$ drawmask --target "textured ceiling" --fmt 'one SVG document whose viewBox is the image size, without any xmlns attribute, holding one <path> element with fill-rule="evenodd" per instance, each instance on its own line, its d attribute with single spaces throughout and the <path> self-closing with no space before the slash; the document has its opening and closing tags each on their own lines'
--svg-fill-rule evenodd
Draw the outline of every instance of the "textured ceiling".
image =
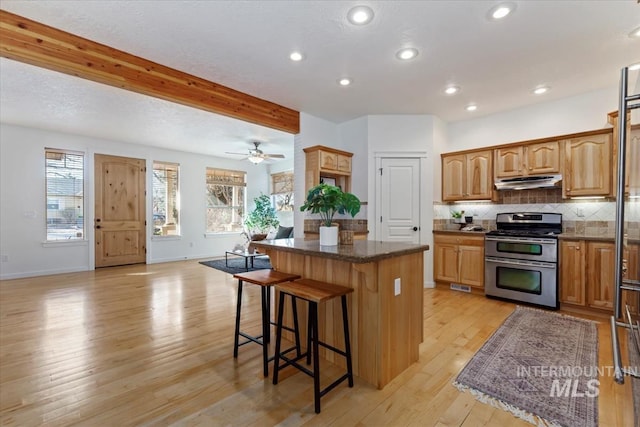
<svg viewBox="0 0 640 427">
<path fill-rule="evenodd" d="M 487 11 L 498 2 L 476 1 L 131 1 L 104 0 L 84 1 L 29 1 L 3 0 L 0 8 L 89 39 L 327 120 L 341 122 L 369 114 L 433 114 L 448 122 L 457 121 L 617 85 L 620 68 L 640 61 L 640 39 L 627 37 L 640 23 L 640 7 L 635 0 L 583 1 L 518 1 L 515 14 L 498 23 L 486 19 Z M 0 61 L 1 106 L 0 119 L 6 122 L 52 128 L 59 126 L 76 127 L 75 133 L 86 134 L 97 132 L 104 137 L 216 154 L 247 149 L 251 140 L 262 139 L 265 152 L 283 152 L 292 142 L 291 136 L 200 111 L 5 60 Z M 377 14 L 368 26 L 353 26 L 345 19 L 348 9 L 357 4 L 368 4 Z M 421 52 L 415 60 L 401 63 L 394 55 L 400 47 L 415 47 Z M 451 97 L 443 94 L 444 87 L 452 82 L 462 87 L 460 94 Z M 539 84 L 551 85 L 551 91 L 543 96 L 533 96 L 530 91 Z M 294 50 L 301 50 L 307 58 L 299 63 L 290 62 L 287 55 Z M 337 78 L 349 75 L 355 83 L 347 88 L 337 86 Z M 463 108 L 470 102 L 478 103 L 478 110 L 471 114 Z"/>
</svg>

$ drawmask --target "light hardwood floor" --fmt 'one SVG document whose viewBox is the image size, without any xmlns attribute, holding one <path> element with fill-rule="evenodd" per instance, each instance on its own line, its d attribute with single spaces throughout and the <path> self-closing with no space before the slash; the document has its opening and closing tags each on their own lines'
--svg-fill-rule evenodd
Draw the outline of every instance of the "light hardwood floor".
<svg viewBox="0 0 640 427">
<path fill-rule="evenodd" d="M 450 383 L 475 352 L 514 309 L 514 304 L 442 289 L 425 289 L 424 340 L 420 347 L 420 360 L 380 391 L 355 379 L 354 389 L 341 385 L 322 398 L 322 414 L 314 414 L 311 378 L 287 369 L 277 387 L 262 376 L 260 348 L 252 343 L 242 347 L 237 361 L 232 356 L 236 285 L 231 276 L 191 261 L 111 268 L 94 271 L 0 282 L 0 422 L 2 426 L 75 425 L 102 426 L 163 425 L 192 426 L 244 425 L 393 426 L 530 426 L 506 412 L 475 401 L 469 393 L 461 393 Z M 600 426 L 630 426 L 634 423 L 630 384 L 616 385 L 610 377 L 602 377 L 599 400 Z M 243 330 L 259 331 L 259 287 L 246 285 L 243 300 Z M 600 366 L 611 365 L 610 335 L 606 318 L 599 318 Z M 327 363 L 322 367 L 325 381 L 338 371 Z"/>
</svg>

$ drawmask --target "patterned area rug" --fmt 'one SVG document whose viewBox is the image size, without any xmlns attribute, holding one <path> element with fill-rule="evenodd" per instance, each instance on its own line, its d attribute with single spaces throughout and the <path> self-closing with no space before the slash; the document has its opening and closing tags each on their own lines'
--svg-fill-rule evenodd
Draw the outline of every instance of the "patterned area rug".
<svg viewBox="0 0 640 427">
<path fill-rule="evenodd" d="M 235 274 L 243 272 L 264 269 L 271 269 L 272 267 L 268 257 L 255 258 L 253 261 L 253 268 L 251 268 L 251 262 L 248 263 L 249 268 L 245 270 L 245 260 L 241 257 L 229 256 L 228 263 L 228 267 L 226 264 L 224 258 L 222 259 L 207 261 L 201 261 L 200 264 L 220 270 L 230 274 Z"/>
<path fill-rule="evenodd" d="M 519 306 L 513 312 L 468 363 L 455 380 L 454 385 L 461 390 L 471 392 L 480 401 L 511 412 L 518 417 L 536 425 L 547 426 L 568 426 L 596 427 L 598 422 L 598 336 L 595 322 L 537 309 Z"/>
</svg>

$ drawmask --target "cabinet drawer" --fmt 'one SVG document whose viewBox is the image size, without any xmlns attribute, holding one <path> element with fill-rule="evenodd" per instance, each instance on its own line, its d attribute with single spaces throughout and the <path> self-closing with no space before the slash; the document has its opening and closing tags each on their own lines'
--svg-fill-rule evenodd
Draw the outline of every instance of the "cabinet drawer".
<svg viewBox="0 0 640 427">
<path fill-rule="evenodd" d="M 468 236 L 456 234 L 457 235 L 448 235 L 436 234 L 434 237 L 434 244 L 448 244 L 484 247 L 484 235 L 478 236 Z"/>
</svg>

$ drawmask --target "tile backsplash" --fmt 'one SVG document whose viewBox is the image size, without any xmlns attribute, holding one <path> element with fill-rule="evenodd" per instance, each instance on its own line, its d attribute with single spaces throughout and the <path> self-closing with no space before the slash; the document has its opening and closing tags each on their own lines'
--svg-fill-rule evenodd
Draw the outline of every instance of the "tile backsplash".
<svg viewBox="0 0 640 427">
<path fill-rule="evenodd" d="M 561 196 L 561 190 L 537 190 L 507 191 L 501 192 L 499 202 L 459 203 L 450 204 L 434 202 L 434 229 L 441 229 L 454 228 L 451 213 L 455 211 L 464 211 L 464 216 L 473 216 L 473 222 L 489 230 L 495 229 L 495 221 L 497 213 L 510 212 L 548 212 L 561 213 L 563 217 L 563 228 L 565 232 L 581 235 L 605 235 L 609 236 L 614 234 L 616 206 L 615 202 L 603 199 L 573 200 L 563 200 Z M 629 199 L 625 205 L 625 221 L 629 223 L 629 235 L 640 233 L 640 199 Z"/>
</svg>

